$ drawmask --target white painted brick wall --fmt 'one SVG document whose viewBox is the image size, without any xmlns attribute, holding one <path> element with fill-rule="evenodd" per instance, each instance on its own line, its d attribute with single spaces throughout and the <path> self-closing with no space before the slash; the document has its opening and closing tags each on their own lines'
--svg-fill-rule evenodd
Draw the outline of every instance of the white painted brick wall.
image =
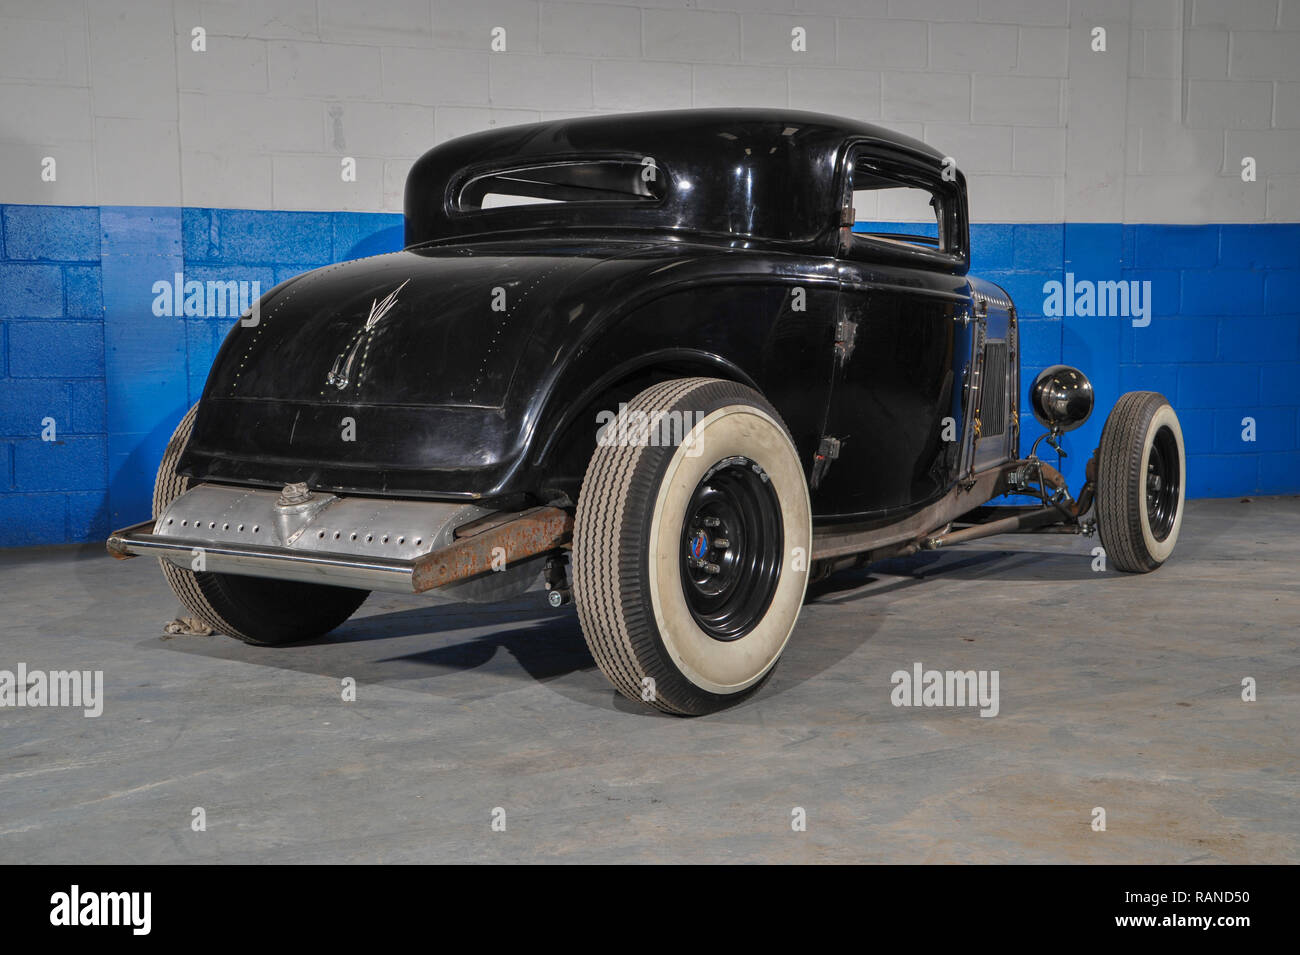
<svg viewBox="0 0 1300 955">
<path fill-rule="evenodd" d="M 382 51 L 382 96 L 385 102 L 436 106 L 445 104 L 468 105 L 489 105 L 491 101 L 489 74 L 490 53 L 486 50 L 441 50 L 385 47 Z"/>
<path fill-rule="evenodd" d="M 1184 24 L 1184 4 L 1187 0 L 1133 0 L 1131 11 L 1131 24 L 1136 29 L 1181 29 Z"/>
<path fill-rule="evenodd" d="M 492 30 L 499 27 L 505 31 L 506 51 L 512 53 L 539 52 L 539 4 L 534 0 L 433 0 L 434 47 L 438 49 L 457 48 L 476 50 L 487 50 L 491 38 Z M 354 0 L 364 6 L 366 0 Z"/>
<path fill-rule="evenodd" d="M 1300 31 L 1283 31 L 1266 32 L 1244 31 L 1234 36 L 1228 65 L 1231 78 L 1242 78 L 1292 81 L 1300 80 Z"/>
<path fill-rule="evenodd" d="M 67 24 L 54 20 L 23 19 L 7 16 L 0 20 L 0 80 L 86 86 L 87 66 L 85 35 L 83 31 L 70 29 Z"/>
<path fill-rule="evenodd" d="M 340 159 L 329 156 L 289 155 L 278 154 L 273 157 L 273 199 L 277 207 L 323 211 L 337 210 L 352 211 L 366 211 L 380 208 L 383 201 L 383 179 L 384 159 L 359 157 L 356 166 L 356 182 L 341 182 Z"/>
<path fill-rule="evenodd" d="M 641 53 L 640 11 L 634 7 L 572 3 L 557 3 L 543 2 L 540 7 L 540 49 L 547 54 L 578 55 L 597 58 L 638 59 Z"/>
<path fill-rule="evenodd" d="M 1118 221 L 1124 219 L 1124 189 L 1129 153 L 1125 125 L 1118 120 L 1125 114 L 1127 96 L 1130 35 L 1127 4 L 1118 12 L 1112 2 L 1086 1 L 1070 5 L 1074 25 L 1070 32 L 1070 71 L 1065 81 L 1061 81 L 1067 130 L 1064 199 L 1065 218 L 1070 221 L 1091 222 Z M 1105 30 L 1105 49 L 1099 50 L 1102 35 L 1097 30 Z M 1042 108 L 1046 110 L 1051 101 L 1045 101 Z"/>
<path fill-rule="evenodd" d="M 1270 30 L 1276 25 L 1279 5 L 1275 0 L 1190 0 L 1192 7 L 1191 26 L 1196 27 L 1218 27 L 1236 30 Z"/>
<path fill-rule="evenodd" d="M 1222 129 L 1235 128 L 1268 128 L 1272 120 L 1273 83 L 1249 81 L 1214 81 L 1188 80 L 1185 122 L 1189 127 Z"/>
<path fill-rule="evenodd" d="M 1068 21 L 1069 0 L 979 0 L 979 18 L 983 20 L 1024 25 L 1065 25 Z"/>
<path fill-rule="evenodd" d="M 890 16 L 933 21 L 973 22 L 979 19 L 979 0 L 888 0 L 888 12 Z"/>
<path fill-rule="evenodd" d="M 1018 32 L 1018 53 L 1017 74 L 1041 76 L 1064 77 L 1067 73 L 1069 32 L 1067 28 L 1045 27 L 1021 27 Z"/>
<path fill-rule="evenodd" d="M 937 68 L 962 72 L 993 73 L 1010 73 L 1017 67 L 1019 37 L 1019 27 L 1012 25 L 992 24 L 934 23 L 928 25 L 929 43 L 929 62 Z"/>
<path fill-rule="evenodd" d="M 1066 130 L 1062 128 L 1034 127 L 1014 127 L 1012 171 L 1045 175 L 1064 175 L 1066 160 Z"/>
<path fill-rule="evenodd" d="M 93 205 L 98 203 L 94 150 L 91 139 L 81 142 L 63 141 L 58 146 L 0 142 L 0 170 L 4 170 L 7 201 L 64 205 Z M 43 159 L 52 156 L 56 158 L 58 178 L 53 182 L 42 181 L 41 176 Z"/>
<path fill-rule="evenodd" d="M 968 180 L 969 204 L 973 221 L 994 222 L 1044 222 L 1061 221 L 1064 215 L 1063 194 L 1063 177 L 1017 175 L 979 175 Z"/>
<path fill-rule="evenodd" d="M 621 112 L 657 109 L 689 108 L 692 104 L 692 71 L 679 64 L 641 61 L 594 61 L 593 67 L 594 106 L 601 111 Z"/>
<path fill-rule="evenodd" d="M 693 69 L 693 105 L 702 108 L 733 107 L 755 107 L 765 105 L 788 106 L 788 75 L 786 70 L 768 67 L 695 65 Z"/>
<path fill-rule="evenodd" d="M 822 112 L 868 122 L 879 122 L 881 81 L 879 72 L 859 70 L 793 67 L 789 71 L 790 107 L 798 109 Z"/>
<path fill-rule="evenodd" d="M 191 37 L 187 34 L 175 38 L 178 86 L 181 91 L 266 93 L 269 89 L 268 44 L 265 40 L 227 37 L 214 37 L 203 55 L 191 55 Z"/>
<path fill-rule="evenodd" d="M 1130 77 L 1127 86 L 1126 114 L 1129 128 L 1145 129 L 1149 128 L 1158 130 L 1180 123 L 1183 95 L 1181 82 L 1175 78 L 1138 78 Z"/>
<path fill-rule="evenodd" d="M 382 103 L 354 102 L 350 103 L 332 103 L 322 111 L 328 144 L 339 154 L 349 156 L 402 157 L 415 158 L 428 149 L 434 134 L 434 111 L 433 107 Z"/>
<path fill-rule="evenodd" d="M 228 146 L 220 151 L 183 150 L 181 154 L 182 205 L 203 207 L 228 205 L 227 197 L 244 189 L 247 197 L 241 205 L 250 208 L 273 208 L 275 200 L 272 187 L 273 153 L 244 153 Z"/>
<path fill-rule="evenodd" d="M 269 84 L 271 92 L 307 98 L 333 97 L 355 99 L 382 99 L 381 47 L 299 41 L 276 41 L 269 45 Z"/>
<path fill-rule="evenodd" d="M 967 74 L 951 73 L 887 72 L 882 74 L 882 118 L 886 121 L 969 121 L 971 109 L 971 77 Z"/>
<path fill-rule="evenodd" d="M 0 83 L 0 131 L 0 141 L 51 145 L 93 141 L 93 118 L 89 88 L 83 87 L 50 87 L 26 84 Z"/>
<path fill-rule="evenodd" d="M 742 33 L 742 58 L 746 63 L 767 64 L 783 64 L 803 67 L 817 65 L 833 64 L 836 59 L 836 21 L 832 18 L 804 15 L 744 14 L 741 19 Z M 795 51 L 795 28 L 803 30 L 802 51 Z"/>
<path fill-rule="evenodd" d="M 1012 167 L 1014 129 L 1010 126 L 982 125 L 943 123 L 926 123 L 924 131 L 924 140 L 947 155 L 953 157 L 965 174 L 1004 172 Z"/>
<path fill-rule="evenodd" d="M 1300 176 L 1280 176 L 1269 178 L 1268 183 L 1266 210 L 1266 217 L 1273 221 L 1300 221 Z"/>
<path fill-rule="evenodd" d="M 1276 83 L 1275 88 L 1273 126 L 1277 128 L 1295 129 L 1300 127 L 1300 83 Z"/>
<path fill-rule="evenodd" d="M 740 16 L 736 13 L 692 10 L 645 10 L 642 15 L 644 56 L 648 59 L 716 63 L 738 62 L 740 58 L 741 26 Z"/>
<path fill-rule="evenodd" d="M 1224 79 L 1228 78 L 1230 33 L 1224 30 L 1194 29 L 1187 31 L 1177 31 L 1172 34 L 1181 39 L 1181 48 L 1184 62 L 1181 74 L 1177 69 L 1171 70 L 1167 75 L 1189 79 Z M 1238 33 L 1236 39 L 1238 45 L 1245 38 L 1256 34 Z"/>
<path fill-rule="evenodd" d="M 1179 30 L 1134 31 L 1130 39 L 1130 76 L 1176 79 L 1194 75 L 1198 78 L 1226 78 L 1227 59 L 1226 52 L 1226 34 L 1197 31 L 1191 35 Z M 1211 42 L 1206 50 L 1204 45 L 1193 42 L 1193 38 L 1207 38 L 1212 41 L 1223 40 L 1221 62 L 1218 56 L 1218 42 Z"/>
<path fill-rule="evenodd" d="M 928 24 L 923 21 L 897 21 L 846 19 L 839 22 L 838 64 L 859 69 L 899 69 L 922 70 L 929 66 Z"/>
<path fill-rule="evenodd" d="M 435 144 L 460 136 L 493 128 L 541 121 L 541 111 L 537 110 L 457 107 L 438 107 L 435 112 Z M 400 210 L 400 206 L 393 207 L 395 212 Z"/>
<path fill-rule="evenodd" d="M 426 0 L 386 0 L 362 5 L 354 0 L 318 0 L 319 30 L 320 39 L 327 42 L 416 46 L 430 46 L 433 35 L 431 4 Z"/>
<path fill-rule="evenodd" d="M 177 32 L 188 36 L 194 26 L 203 26 L 210 35 L 272 39 L 293 39 L 320 40 L 316 0 L 175 0 L 174 15 Z M 37 4 L 43 0 L 29 0 Z"/>
<path fill-rule="evenodd" d="M 491 101 L 495 106 L 547 109 L 585 109 L 593 106 L 592 60 L 548 54 L 538 55 L 498 56 L 491 58 L 489 66 Z"/>
<path fill-rule="evenodd" d="M 1193 175 L 1199 170 L 1206 170 L 1214 166 L 1214 156 L 1222 154 L 1224 136 L 1221 130 L 1190 129 L 1171 122 L 1167 125 L 1152 123 L 1130 132 L 1130 137 L 1138 140 L 1137 173 L 1156 175 L 1166 173 Z"/>
<path fill-rule="evenodd" d="M 773 1 L 770 7 L 774 10 L 781 8 L 788 9 L 792 6 L 801 11 L 818 14 L 833 15 L 839 17 L 859 17 L 882 18 L 886 16 L 910 16 L 908 9 L 911 5 L 911 0 L 797 0 L 792 4 Z M 711 0 L 702 0 L 701 6 L 713 5 Z M 896 9 L 900 2 L 903 10 Z M 931 2 L 938 2 L 942 4 L 942 0 L 931 0 Z"/>
<path fill-rule="evenodd" d="M 324 104 L 312 100 L 309 110 L 303 101 L 295 98 L 236 93 L 182 93 L 179 98 L 180 138 L 185 148 L 208 152 L 219 155 L 226 152 L 250 152 L 264 154 L 286 151 L 322 154 L 326 148 L 323 116 Z"/>
<path fill-rule="evenodd" d="M 0 0 L 0 202 L 188 204 L 264 208 L 400 209 L 404 172 L 426 147 L 468 132 L 546 118 L 651 109 L 764 105 L 816 110 L 874 122 L 932 142 L 969 172 L 976 220 L 1249 221 L 1300 217 L 1300 0 L 385 0 Z M 56 183 L 40 182 L 40 160 L 52 154 L 60 164 Z M 358 183 L 340 182 L 339 159 L 357 158 Z M 1240 182 L 1241 156 L 1257 159 L 1259 182 Z M 191 50 L 192 28 L 207 30 L 207 52 Z M 1091 50 L 1092 29 L 1107 29 L 1107 51 Z M 805 30 L 807 51 L 791 49 L 793 29 Z M 496 27 L 505 31 L 505 52 L 489 48 Z"/>
<path fill-rule="evenodd" d="M 976 75 L 974 79 L 972 113 L 973 120 L 978 123 L 999 123 L 1054 126 L 1061 125 L 1063 80 L 1052 78 L 1036 78 L 1013 76 Z"/>
<path fill-rule="evenodd" d="M 89 74 L 96 116 L 175 121 L 177 77 L 176 53 L 170 3 L 165 0 L 121 0 L 121 2 L 88 4 Z"/>
<path fill-rule="evenodd" d="M 1172 221 L 1177 222 L 1241 222 L 1264 221 L 1266 213 L 1266 191 L 1258 188 L 1261 183 L 1246 183 L 1225 177 L 1209 180 L 1201 174 L 1178 175 L 1164 173 L 1157 175 L 1127 176 L 1125 182 L 1126 217 L 1129 221 L 1146 222 Z M 1186 206 L 1186 211 L 1181 216 L 1170 216 L 1168 210 L 1179 204 Z"/>
<path fill-rule="evenodd" d="M 1251 157 L 1256 160 L 1257 170 L 1266 176 L 1282 174 L 1300 174 L 1300 130 L 1263 130 L 1259 131 L 1229 131 L 1226 135 L 1223 170 L 1225 174 L 1239 175 L 1243 157 Z"/>
<path fill-rule="evenodd" d="M 176 123 L 163 120 L 110 117 L 96 117 L 94 130 L 99 203 L 106 205 L 179 205 L 181 200 L 179 134 Z"/>
</svg>

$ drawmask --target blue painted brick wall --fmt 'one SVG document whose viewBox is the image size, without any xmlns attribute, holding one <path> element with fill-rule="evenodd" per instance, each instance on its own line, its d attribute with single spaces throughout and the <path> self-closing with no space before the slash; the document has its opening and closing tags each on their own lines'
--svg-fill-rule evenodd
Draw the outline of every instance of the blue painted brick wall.
<svg viewBox="0 0 1300 955">
<path fill-rule="evenodd" d="M 1061 361 L 1081 367 L 1095 382 L 1098 410 L 1084 427 L 1066 437 L 1064 471 L 1074 485 L 1081 481 L 1083 464 L 1096 444 L 1105 415 L 1120 393 L 1152 389 L 1168 396 L 1183 421 L 1188 456 L 1189 495 L 1198 497 L 1300 492 L 1300 396 L 1294 386 L 1300 371 L 1300 223 L 1239 225 L 1127 225 L 1107 224 L 979 225 L 972 227 L 972 272 L 999 283 L 1010 292 L 1022 317 L 1022 377 L 1026 386 L 1039 369 Z M 1044 318 L 1044 282 L 1061 281 L 1068 270 L 1079 279 L 1152 281 L 1151 322 L 1139 328 L 1126 318 Z M 1021 431 L 1031 441 L 1042 429 L 1027 415 Z M 1243 440 L 1245 418 L 1255 421 L 1254 441 Z"/>
<path fill-rule="evenodd" d="M 402 244 L 402 217 L 394 214 L 277 212 L 247 210 L 0 206 L 0 547 L 101 539 L 110 529 L 146 518 L 155 465 L 173 427 L 202 389 L 207 372 L 232 318 L 158 318 L 152 314 L 153 284 L 182 272 L 187 280 L 259 280 L 262 290 L 310 268 L 396 249 Z M 1016 301 L 1021 316 L 1023 380 L 1061 360 L 1084 368 L 1097 388 L 1098 410 L 1083 428 L 1067 436 L 1064 471 L 1076 486 L 1111 404 L 1125 390 L 1156 390 L 1168 395 L 1181 416 L 1189 455 L 1189 493 L 1194 496 L 1300 492 L 1300 305 L 1300 224 L 1175 226 L 1072 224 L 979 224 L 972 227 L 972 273 L 1002 284 Z M 1134 328 L 1130 319 L 1044 316 L 1044 282 L 1062 281 L 1066 271 L 1092 281 L 1121 279 L 1152 282 L 1152 320 L 1147 327 Z M 1028 415 L 1022 422 L 1025 449 L 1040 430 Z M 55 419 L 56 441 L 40 441 L 44 418 Z M 1255 421 L 1255 441 L 1243 441 L 1244 418 Z"/>
<path fill-rule="evenodd" d="M 104 414 L 104 330 L 100 285 L 101 241 L 98 208 L 23 206 L 1 206 L 0 211 L 0 546 L 60 543 L 98 538 L 109 530 L 105 502 L 107 483 L 107 445 Z"/>
</svg>

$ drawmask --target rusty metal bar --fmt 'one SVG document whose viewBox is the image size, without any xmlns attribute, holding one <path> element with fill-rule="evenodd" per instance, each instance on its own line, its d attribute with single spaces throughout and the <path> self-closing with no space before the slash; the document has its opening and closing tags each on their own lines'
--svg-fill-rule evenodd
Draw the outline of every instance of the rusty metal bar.
<svg viewBox="0 0 1300 955">
<path fill-rule="evenodd" d="M 930 550 L 1005 533 L 1018 533 L 1062 521 L 1062 513 L 1057 507 L 1050 506 L 1026 513 L 1019 513 L 1005 518 L 967 527 L 939 536 L 927 538 L 921 542 L 922 549 Z"/>
<path fill-rule="evenodd" d="M 151 519 L 123 529 L 114 531 L 106 541 L 106 549 L 110 556 L 119 560 L 131 559 L 137 556 L 129 547 L 134 538 L 151 535 L 155 524 L 155 520 Z"/>
<path fill-rule="evenodd" d="M 819 560 L 837 558 L 915 541 L 1007 490 L 1007 475 L 1014 469 L 1013 465 L 1002 465 L 976 474 L 970 483 L 959 485 L 943 498 L 906 519 L 882 526 L 864 528 L 851 526 L 831 525 L 814 529 L 812 559 Z"/>
<path fill-rule="evenodd" d="M 512 520 L 487 529 L 470 537 L 460 539 L 417 560 L 413 569 L 412 589 L 419 593 L 492 571 L 495 567 L 535 556 L 562 546 L 571 539 L 574 518 L 567 511 L 554 507 L 540 507 L 523 512 Z"/>
</svg>

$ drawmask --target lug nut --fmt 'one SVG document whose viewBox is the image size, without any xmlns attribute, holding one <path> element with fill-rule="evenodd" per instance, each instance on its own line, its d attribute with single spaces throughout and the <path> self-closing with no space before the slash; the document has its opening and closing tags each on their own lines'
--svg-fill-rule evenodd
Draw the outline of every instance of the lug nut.
<svg viewBox="0 0 1300 955">
<path fill-rule="evenodd" d="M 704 570 L 707 574 L 714 575 L 719 574 L 721 569 L 718 564 L 709 562 L 699 558 L 690 558 L 690 565 L 695 568 Z"/>
</svg>

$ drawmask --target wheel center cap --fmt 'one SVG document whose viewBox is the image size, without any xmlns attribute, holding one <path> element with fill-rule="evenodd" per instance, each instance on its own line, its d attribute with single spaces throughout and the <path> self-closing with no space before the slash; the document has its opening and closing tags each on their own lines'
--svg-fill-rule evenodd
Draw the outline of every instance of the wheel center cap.
<svg viewBox="0 0 1300 955">
<path fill-rule="evenodd" d="M 696 531 L 695 535 L 689 540 L 689 551 L 691 556 L 697 559 L 703 559 L 709 548 L 709 540 L 705 531 L 701 529 Z"/>
</svg>

